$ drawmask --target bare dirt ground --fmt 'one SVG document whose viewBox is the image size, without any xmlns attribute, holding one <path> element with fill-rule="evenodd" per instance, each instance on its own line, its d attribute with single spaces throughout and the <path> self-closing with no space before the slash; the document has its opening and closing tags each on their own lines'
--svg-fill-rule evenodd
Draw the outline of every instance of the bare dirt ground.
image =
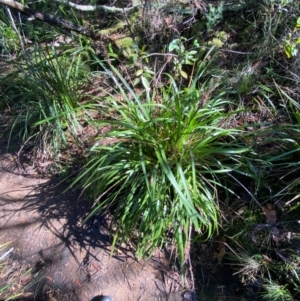
<svg viewBox="0 0 300 301">
<path fill-rule="evenodd" d="M 87 215 L 86 201 L 80 199 L 76 193 L 63 193 L 64 188 L 36 174 L 29 164 L 21 167 L 18 163 L 17 157 L 0 148 L 0 245 L 10 241 L 14 249 L 10 255 L 11 269 L 26 265 L 32 269 L 30 274 L 21 280 L 24 285 L 32 282 L 36 283 L 29 289 L 32 293 L 30 298 L 37 300 L 62 301 L 67 300 L 77 301 L 100 300 L 98 296 L 109 295 L 113 301 L 160 300 L 178 301 L 187 300 L 178 289 L 178 272 L 168 269 L 162 254 L 158 252 L 155 257 L 146 262 L 137 261 L 130 251 L 123 249 L 118 249 L 110 260 L 110 253 L 109 234 L 106 229 L 106 219 L 102 216 L 97 216 L 88 223 L 82 226 L 82 221 Z"/>
</svg>

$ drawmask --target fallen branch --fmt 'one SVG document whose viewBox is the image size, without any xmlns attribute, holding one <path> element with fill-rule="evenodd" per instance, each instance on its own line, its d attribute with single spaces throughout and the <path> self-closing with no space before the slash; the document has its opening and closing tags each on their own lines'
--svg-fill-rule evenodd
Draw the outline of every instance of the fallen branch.
<svg viewBox="0 0 300 301">
<path fill-rule="evenodd" d="M 64 0 L 53 0 L 60 3 L 64 5 L 75 9 L 81 11 L 101 11 L 111 13 L 126 12 L 126 13 L 134 11 L 141 5 L 136 5 L 131 7 L 125 8 L 112 7 L 103 5 L 81 5 L 71 2 Z"/>
<path fill-rule="evenodd" d="M 20 3 L 13 0 L 0 0 L 0 4 L 3 4 L 9 7 L 17 10 L 23 13 L 28 16 L 32 17 L 37 20 L 60 26 L 62 28 L 72 30 L 74 31 L 95 39 L 97 36 L 99 39 L 99 35 L 97 35 L 92 31 L 84 27 L 79 26 L 61 18 L 55 17 L 53 15 L 47 14 L 31 9 Z"/>
</svg>

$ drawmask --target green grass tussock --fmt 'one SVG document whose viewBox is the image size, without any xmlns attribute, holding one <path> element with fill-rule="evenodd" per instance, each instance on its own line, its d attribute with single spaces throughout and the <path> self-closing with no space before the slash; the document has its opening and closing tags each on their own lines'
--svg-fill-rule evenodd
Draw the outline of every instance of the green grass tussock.
<svg viewBox="0 0 300 301">
<path fill-rule="evenodd" d="M 114 207 L 114 217 L 117 227 L 114 237 L 113 246 L 120 241 L 134 240 L 136 244 L 138 257 L 150 255 L 153 249 L 174 242 L 178 248 L 180 262 L 182 269 L 187 258 L 189 242 L 193 231 L 200 233 L 207 238 L 211 237 L 218 228 L 218 189 L 226 189 L 219 176 L 241 169 L 243 165 L 243 155 L 249 150 L 238 141 L 239 129 L 223 129 L 221 125 L 233 112 L 227 113 L 226 108 L 229 104 L 222 94 L 213 97 L 203 107 L 200 93 L 196 81 L 188 88 L 178 87 L 171 77 L 169 83 L 160 91 L 148 91 L 143 95 L 137 95 L 116 69 L 106 70 L 115 84 L 115 93 L 101 100 L 101 113 L 107 116 L 99 122 L 99 126 L 109 125 L 110 130 L 104 133 L 92 149 L 82 172 L 76 180 L 82 182 L 96 204 L 90 215 Z M 111 110 L 118 112 L 112 118 Z M 115 94 L 122 95 L 117 100 Z"/>
</svg>

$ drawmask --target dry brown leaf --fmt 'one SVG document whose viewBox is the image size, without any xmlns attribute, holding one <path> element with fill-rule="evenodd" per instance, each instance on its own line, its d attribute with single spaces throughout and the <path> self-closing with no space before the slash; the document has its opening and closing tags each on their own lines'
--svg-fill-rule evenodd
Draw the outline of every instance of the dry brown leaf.
<svg viewBox="0 0 300 301">
<path fill-rule="evenodd" d="M 282 229 L 277 228 L 279 227 L 273 227 L 271 230 L 272 237 L 278 247 L 280 241 L 285 239 L 285 237 L 289 234 Z"/>
<path fill-rule="evenodd" d="M 225 237 L 221 237 L 218 244 L 218 251 L 215 251 L 214 254 L 214 258 L 218 259 L 218 262 L 221 262 L 226 252 L 225 246 L 226 240 L 226 238 Z"/>
<path fill-rule="evenodd" d="M 24 275 L 20 277 L 20 281 L 23 286 L 27 285 L 32 280 L 33 276 L 31 274 L 27 274 L 25 275 Z"/>
<path fill-rule="evenodd" d="M 267 204 L 262 206 L 262 209 L 265 215 L 269 222 L 270 222 L 275 224 L 277 222 L 277 218 L 276 211 L 273 204 L 269 203 Z"/>
<path fill-rule="evenodd" d="M 214 258 L 218 259 L 219 264 L 222 260 L 226 252 L 226 250 L 227 249 L 223 248 L 218 252 L 214 252 Z"/>
<path fill-rule="evenodd" d="M 248 206 L 243 206 L 237 210 L 236 214 L 240 216 L 241 215 L 248 209 Z"/>
<path fill-rule="evenodd" d="M 79 287 L 81 287 L 81 284 L 79 280 L 78 279 L 74 279 L 76 280 L 73 280 L 73 283 Z"/>
<path fill-rule="evenodd" d="M 269 263 L 273 262 L 272 261 L 272 259 L 268 257 L 268 256 L 263 254 L 262 256 L 264 260 L 265 261 Z"/>
<path fill-rule="evenodd" d="M 47 276 L 44 278 L 50 282 L 53 282 L 53 280 L 50 276 Z"/>
</svg>

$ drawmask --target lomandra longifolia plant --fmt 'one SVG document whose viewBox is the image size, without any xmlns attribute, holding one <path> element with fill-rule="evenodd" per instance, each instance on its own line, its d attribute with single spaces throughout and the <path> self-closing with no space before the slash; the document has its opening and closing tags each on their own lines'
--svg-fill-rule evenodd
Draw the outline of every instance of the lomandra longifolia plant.
<svg viewBox="0 0 300 301">
<path fill-rule="evenodd" d="M 35 145 L 40 145 L 42 152 L 51 156 L 58 153 L 61 149 L 67 145 L 68 137 L 72 137 L 74 141 L 79 142 L 80 135 L 82 134 L 82 120 L 88 119 L 87 111 L 89 104 L 82 104 L 82 100 L 86 99 L 84 94 L 79 92 L 86 81 L 85 77 L 86 73 L 84 65 L 79 56 L 74 56 L 71 58 L 57 52 L 54 48 L 45 50 L 37 47 L 32 54 L 30 54 L 23 64 L 17 64 L 18 73 L 17 78 L 13 80 L 11 85 L 7 84 L 7 90 L 10 94 L 12 99 L 18 100 L 14 104 L 15 109 L 18 113 L 12 124 L 11 136 L 16 131 L 23 141 L 35 140 Z"/>
<path fill-rule="evenodd" d="M 175 243 L 182 269 L 188 252 L 187 247 L 193 230 L 203 234 L 203 236 L 210 237 L 218 226 L 218 199 L 216 187 L 224 185 L 219 180 L 219 175 L 229 173 L 240 166 L 242 154 L 248 150 L 238 144 L 236 137 L 238 130 L 221 128 L 219 123 L 228 117 L 224 110 L 228 102 L 219 95 L 212 98 L 205 106 L 201 106 L 201 96 L 196 81 L 188 88 L 180 89 L 171 77 L 167 86 L 161 90 L 152 91 L 148 88 L 143 95 L 137 93 L 115 68 L 105 71 L 114 83 L 115 90 L 101 102 L 101 112 L 107 117 L 98 123 L 101 127 L 109 125 L 110 130 L 101 136 L 91 151 L 83 171 L 74 183 L 81 182 L 97 204 L 89 216 L 109 208 L 113 211 L 116 230 L 114 234 L 113 247 L 121 241 L 131 240 L 136 243 L 137 256 L 142 257 L 150 254 L 153 249 L 167 243 Z"/>
</svg>

